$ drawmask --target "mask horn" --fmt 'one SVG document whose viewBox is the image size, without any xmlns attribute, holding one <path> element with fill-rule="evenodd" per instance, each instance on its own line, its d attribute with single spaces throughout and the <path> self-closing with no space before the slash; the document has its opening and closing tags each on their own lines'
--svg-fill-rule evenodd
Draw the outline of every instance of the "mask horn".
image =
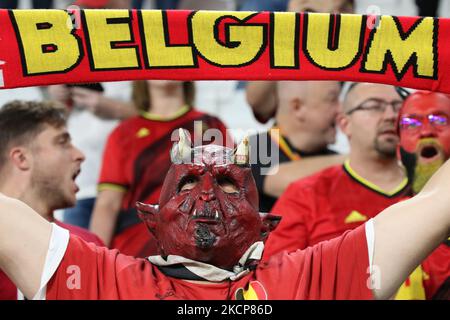
<svg viewBox="0 0 450 320">
<path fill-rule="evenodd" d="M 174 144 L 171 150 L 171 159 L 172 163 L 177 164 L 185 163 L 190 161 L 191 160 L 191 156 L 192 150 L 190 136 L 189 132 L 181 128 L 178 129 L 179 137 L 179 141 L 175 143 Z"/>
<path fill-rule="evenodd" d="M 233 158 L 233 162 L 238 165 L 249 165 L 249 143 L 248 136 L 245 136 L 238 146 L 237 147 L 234 152 Z"/>
</svg>

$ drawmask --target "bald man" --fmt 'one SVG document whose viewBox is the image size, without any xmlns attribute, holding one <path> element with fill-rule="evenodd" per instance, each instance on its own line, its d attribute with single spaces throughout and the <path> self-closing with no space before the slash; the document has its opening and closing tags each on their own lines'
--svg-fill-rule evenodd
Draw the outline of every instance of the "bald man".
<svg viewBox="0 0 450 320">
<path fill-rule="evenodd" d="M 341 161 L 341 156 L 329 156 L 335 153 L 326 147 L 335 142 L 335 120 L 339 104 L 338 99 L 340 92 L 340 83 L 333 81 L 284 81 L 277 83 L 277 88 L 279 105 L 275 117 L 276 123 L 271 129 L 256 136 L 250 137 L 252 170 L 257 185 L 260 197 L 260 211 L 269 212 L 277 198 L 291 182 L 335 163 L 332 161 Z"/>
</svg>

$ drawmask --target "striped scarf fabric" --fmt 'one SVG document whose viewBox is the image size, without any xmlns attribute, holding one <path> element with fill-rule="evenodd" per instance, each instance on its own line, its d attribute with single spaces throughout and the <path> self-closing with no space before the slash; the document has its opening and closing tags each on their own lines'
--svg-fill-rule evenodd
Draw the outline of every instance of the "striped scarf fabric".
<svg viewBox="0 0 450 320">
<path fill-rule="evenodd" d="M 148 79 L 197 80 L 331 80 L 384 83 L 399 86 L 450 93 L 450 45 L 450 19 L 429 17 L 405 17 L 283 12 L 257 12 L 162 10 L 69 10 L 0 10 L 0 88 L 8 88 L 65 83 L 87 83 L 111 81 Z"/>
<path fill-rule="evenodd" d="M 235 281 L 248 274 L 250 271 L 255 269 L 259 260 L 261 259 L 264 248 L 263 242 L 258 241 L 248 248 L 241 258 L 236 266 L 234 266 L 233 270 L 225 270 L 209 264 L 185 258 L 180 256 L 172 255 L 165 257 L 159 255 L 147 257 L 148 261 L 157 266 L 161 272 L 168 276 L 188 280 L 198 280 L 214 282 L 221 282 L 227 280 Z"/>
</svg>

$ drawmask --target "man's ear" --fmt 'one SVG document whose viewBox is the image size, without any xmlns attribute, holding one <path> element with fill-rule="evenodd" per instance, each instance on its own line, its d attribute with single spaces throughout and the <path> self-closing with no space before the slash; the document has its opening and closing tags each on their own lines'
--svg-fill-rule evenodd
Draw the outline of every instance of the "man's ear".
<svg viewBox="0 0 450 320">
<path fill-rule="evenodd" d="M 277 215 L 274 215 L 270 213 L 265 213 L 259 212 L 262 221 L 262 225 L 261 236 L 262 240 L 266 240 L 270 232 L 274 230 L 278 225 L 282 217 Z"/>
<path fill-rule="evenodd" d="M 10 150 L 9 154 L 9 158 L 12 164 L 17 168 L 21 170 L 29 170 L 31 166 L 30 155 L 29 151 L 23 147 L 15 147 Z"/>
<path fill-rule="evenodd" d="M 145 204 L 140 202 L 136 202 L 136 206 L 138 213 L 139 218 L 144 222 L 151 233 L 154 235 L 157 222 L 157 216 L 159 213 L 159 206 L 157 205 L 153 205 Z"/>
</svg>

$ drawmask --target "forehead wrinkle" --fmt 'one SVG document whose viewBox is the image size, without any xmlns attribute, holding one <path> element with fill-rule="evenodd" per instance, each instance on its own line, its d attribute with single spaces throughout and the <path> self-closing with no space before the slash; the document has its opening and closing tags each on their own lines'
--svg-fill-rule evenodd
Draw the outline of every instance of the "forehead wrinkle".
<svg viewBox="0 0 450 320">
<path fill-rule="evenodd" d="M 187 166 L 185 165 L 180 165 L 183 166 L 181 170 L 179 171 L 178 176 L 176 179 L 177 183 L 183 179 L 184 178 L 190 176 L 199 176 L 203 175 L 205 171 L 205 167 L 204 166 L 192 165 L 192 164 Z"/>
<path fill-rule="evenodd" d="M 343 108 L 345 112 L 368 100 L 375 99 L 381 99 L 390 102 L 398 100 L 401 100 L 400 96 L 395 91 L 393 86 L 379 83 L 367 83 L 363 82 L 357 84 L 353 86 L 344 98 L 343 103 Z M 391 93 L 394 93 L 391 98 Z M 389 92 L 390 89 L 393 92 Z"/>
</svg>

